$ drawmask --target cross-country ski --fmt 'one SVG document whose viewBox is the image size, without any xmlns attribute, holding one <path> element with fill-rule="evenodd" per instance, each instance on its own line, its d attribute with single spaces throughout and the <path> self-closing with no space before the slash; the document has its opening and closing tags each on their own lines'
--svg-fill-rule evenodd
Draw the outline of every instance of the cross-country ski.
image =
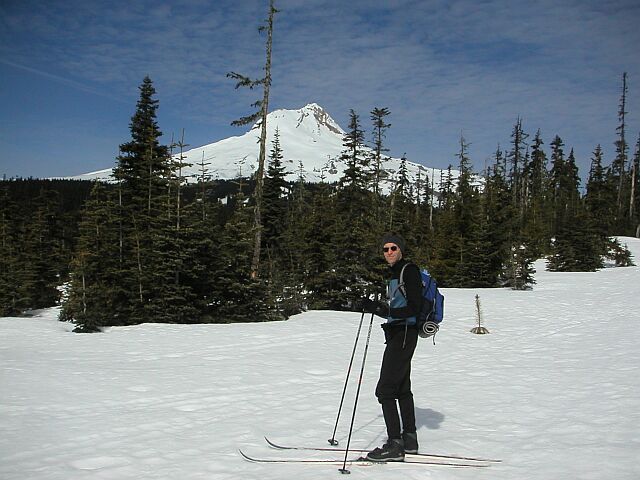
<svg viewBox="0 0 640 480">
<path fill-rule="evenodd" d="M 401 462 L 375 462 L 362 457 L 352 458 L 346 460 L 346 466 L 359 466 L 392 465 L 398 466 L 403 465 L 413 466 L 420 465 L 454 467 L 485 468 L 491 466 L 486 463 L 471 463 L 440 460 L 416 459 L 406 459 Z M 345 463 L 343 459 L 314 458 L 310 457 L 292 458 L 260 457 L 252 456 L 239 449 L 238 451 L 243 458 L 251 462 L 260 463 L 302 464 L 337 465 L 341 465 Z"/>
<path fill-rule="evenodd" d="M 340 452 L 344 453 L 347 449 L 336 447 L 323 447 L 301 446 L 282 445 L 274 442 L 265 436 L 264 438 L 268 445 L 275 449 L 280 450 L 316 451 L 323 452 Z M 470 461 L 494 463 L 500 463 L 501 460 L 466 456 L 423 453 L 418 453 L 416 454 L 405 454 L 409 458 L 435 458 L 450 459 Z M 350 448 L 349 452 L 360 453 L 368 452 L 368 449 L 354 448 Z"/>
</svg>

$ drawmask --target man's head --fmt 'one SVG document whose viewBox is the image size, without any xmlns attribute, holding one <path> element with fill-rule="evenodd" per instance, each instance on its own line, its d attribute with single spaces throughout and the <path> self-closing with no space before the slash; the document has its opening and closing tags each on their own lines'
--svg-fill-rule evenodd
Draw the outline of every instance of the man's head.
<svg viewBox="0 0 640 480">
<path fill-rule="evenodd" d="M 384 257 L 388 264 L 392 266 L 400 260 L 403 256 L 405 249 L 405 242 L 403 238 L 399 235 L 395 234 L 385 234 L 382 239 L 381 244 L 382 242 L 383 253 Z"/>
</svg>

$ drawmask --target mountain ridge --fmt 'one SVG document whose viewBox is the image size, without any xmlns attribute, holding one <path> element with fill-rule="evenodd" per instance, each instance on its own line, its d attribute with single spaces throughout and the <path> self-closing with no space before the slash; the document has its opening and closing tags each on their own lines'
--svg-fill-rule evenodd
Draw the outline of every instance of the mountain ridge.
<svg viewBox="0 0 640 480">
<path fill-rule="evenodd" d="M 340 154 L 344 151 L 343 138 L 345 132 L 326 110 L 316 103 L 310 103 L 299 109 L 294 110 L 280 109 L 272 111 L 267 118 L 267 158 L 269 154 L 276 129 L 278 130 L 288 180 L 298 179 L 301 173 L 308 182 L 337 182 L 342 175 L 345 167 L 340 160 Z M 182 173 L 189 181 L 193 181 L 201 175 L 203 162 L 210 177 L 216 179 L 230 179 L 249 176 L 256 171 L 259 153 L 259 123 L 255 123 L 247 132 L 238 136 L 233 136 L 182 152 L 172 152 L 176 161 L 182 154 L 182 161 L 191 165 L 184 168 Z M 430 168 L 407 160 L 407 167 L 409 178 L 414 181 L 418 174 L 423 179 L 427 176 L 437 189 L 440 182 L 442 169 Z M 390 174 L 387 187 L 389 189 L 400 166 L 401 159 L 384 156 L 381 167 Z M 66 178 L 110 181 L 113 167 Z M 452 171 L 453 178 L 457 177 L 457 171 Z M 373 151 L 369 148 L 365 147 L 365 151 Z"/>
</svg>

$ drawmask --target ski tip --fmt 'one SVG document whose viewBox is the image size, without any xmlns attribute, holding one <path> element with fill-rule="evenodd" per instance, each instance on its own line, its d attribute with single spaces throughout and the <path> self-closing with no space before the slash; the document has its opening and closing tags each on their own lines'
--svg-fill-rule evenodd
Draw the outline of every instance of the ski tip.
<svg viewBox="0 0 640 480">
<path fill-rule="evenodd" d="M 278 445 L 271 441 L 268 437 L 264 436 L 266 443 L 270 446 L 274 448 L 281 449 L 283 448 L 279 445 Z"/>
<path fill-rule="evenodd" d="M 249 456 L 240 449 L 238 449 L 239 454 L 245 459 L 248 461 L 252 462 L 256 462 L 256 459 L 253 458 Z"/>
</svg>

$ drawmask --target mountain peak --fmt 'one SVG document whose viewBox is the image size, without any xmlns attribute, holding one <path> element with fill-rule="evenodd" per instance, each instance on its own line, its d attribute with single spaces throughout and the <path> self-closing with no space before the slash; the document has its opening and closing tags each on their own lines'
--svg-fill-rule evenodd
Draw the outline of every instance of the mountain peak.
<svg viewBox="0 0 640 480">
<path fill-rule="evenodd" d="M 306 134 L 318 137 L 330 135 L 337 135 L 341 138 L 345 133 L 335 120 L 329 114 L 329 113 L 316 103 L 310 103 L 300 109 L 294 110 L 279 109 L 272 112 L 268 115 L 267 125 L 270 132 L 273 126 L 277 127 L 282 131 L 283 128 L 294 127 L 294 131 L 299 132 L 304 131 Z M 259 124 L 259 122 L 253 126 L 254 130 Z"/>
<path fill-rule="evenodd" d="M 323 126 L 335 134 L 342 135 L 345 133 L 342 129 L 322 107 L 315 103 L 311 103 L 299 110 L 300 112 L 299 124 L 303 121 L 305 117 L 312 117 L 315 121 L 318 127 Z"/>
</svg>

